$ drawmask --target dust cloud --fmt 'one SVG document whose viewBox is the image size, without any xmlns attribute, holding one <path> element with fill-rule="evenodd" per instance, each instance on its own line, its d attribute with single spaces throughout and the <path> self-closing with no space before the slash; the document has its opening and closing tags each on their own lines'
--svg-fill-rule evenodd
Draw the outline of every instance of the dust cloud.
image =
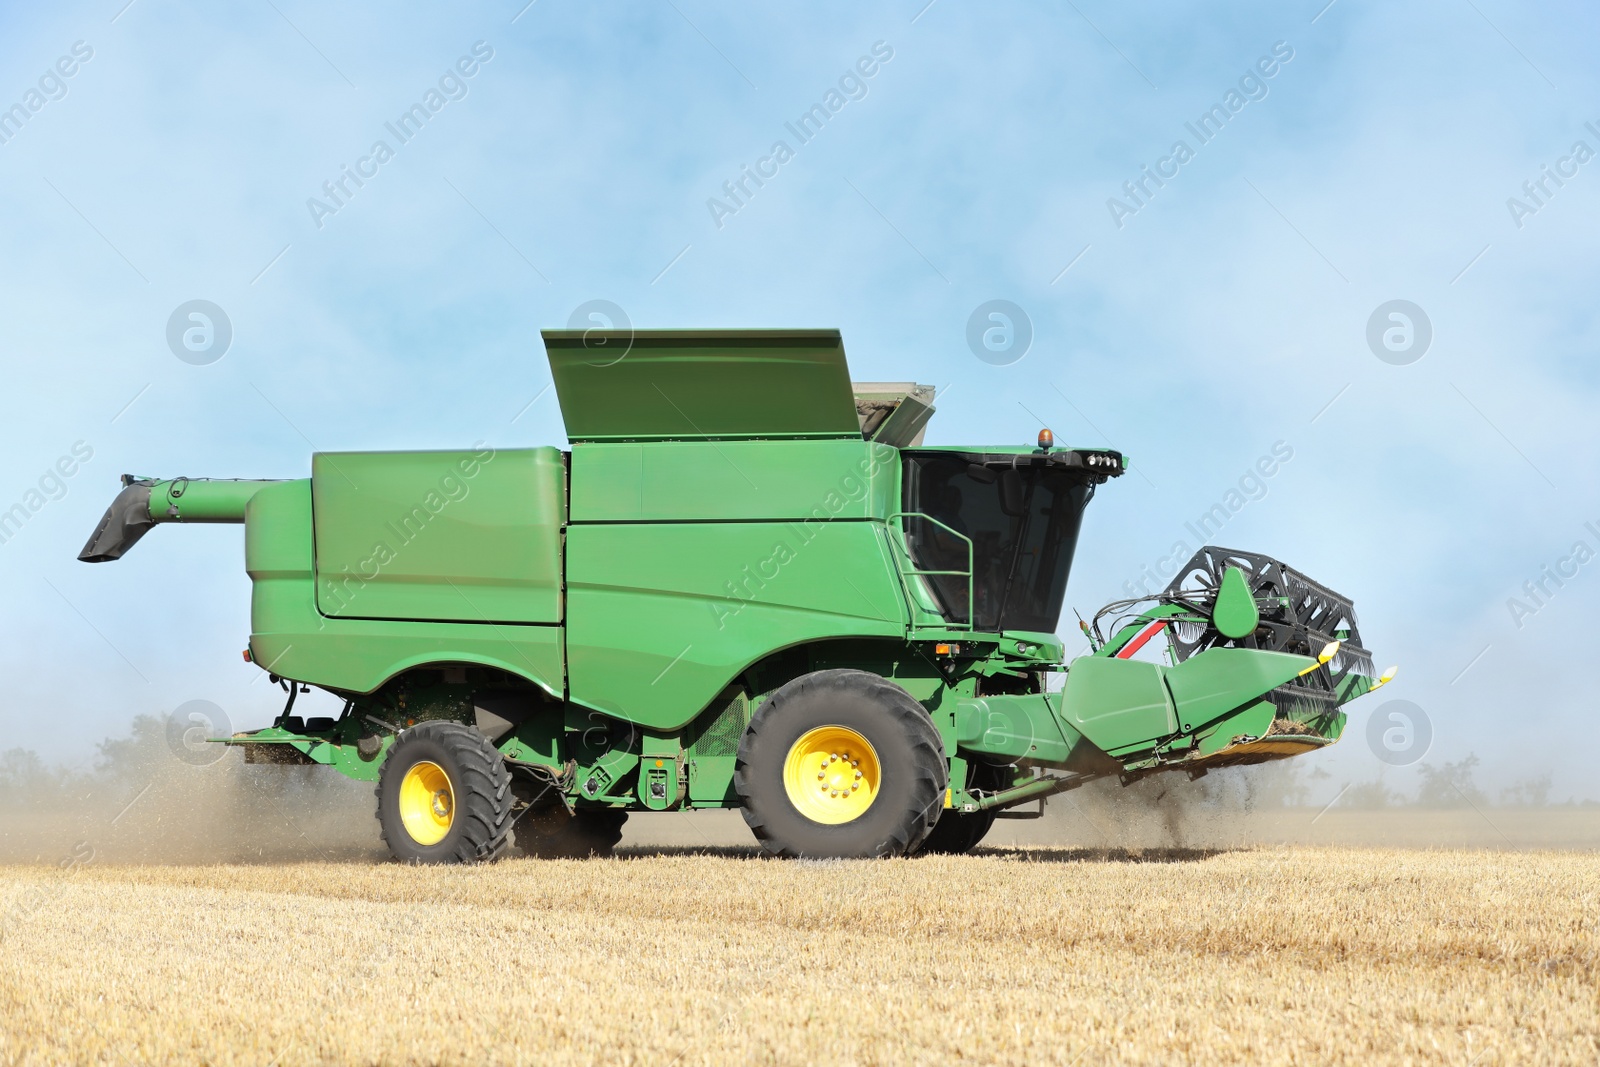
<svg viewBox="0 0 1600 1067">
<path fill-rule="evenodd" d="M 32 782 L 6 781 L 11 817 L 0 823 L 0 863 L 56 864 L 66 869 L 86 863 L 165 864 L 378 860 L 386 858 L 374 814 L 373 784 L 350 781 L 327 767 L 246 765 L 241 750 L 225 750 L 216 761 L 197 766 L 175 757 L 164 744 L 127 745 L 114 765 L 105 760 L 92 772 L 71 776 L 36 774 Z"/>
</svg>

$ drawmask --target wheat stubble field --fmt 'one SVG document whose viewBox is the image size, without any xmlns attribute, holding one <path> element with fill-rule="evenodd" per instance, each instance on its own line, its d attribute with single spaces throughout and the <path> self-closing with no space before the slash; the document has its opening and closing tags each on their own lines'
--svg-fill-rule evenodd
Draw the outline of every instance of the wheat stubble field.
<svg viewBox="0 0 1600 1067">
<path fill-rule="evenodd" d="M 639 849 L 610 860 L 562 862 L 515 859 L 485 868 L 417 869 L 382 863 L 198 866 L 0 867 L 0 895 L 32 902 L 0 941 L 0 1063 L 60 1062 L 685 1064 L 766 1062 L 895 1063 L 1595 1063 L 1600 1057 L 1600 854 L 1292 847 L 1212 851 L 989 849 L 970 857 L 839 863 L 772 862 L 738 850 Z"/>
</svg>

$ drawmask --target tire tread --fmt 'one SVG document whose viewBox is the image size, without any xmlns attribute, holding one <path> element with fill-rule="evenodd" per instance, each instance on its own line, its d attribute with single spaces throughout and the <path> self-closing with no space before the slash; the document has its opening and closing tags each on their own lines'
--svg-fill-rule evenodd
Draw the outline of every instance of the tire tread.
<svg viewBox="0 0 1600 1067">
<path fill-rule="evenodd" d="M 462 832 L 457 835 L 452 850 L 438 860 L 447 863 L 488 863 L 500 859 L 510 846 L 514 797 L 511 774 L 500 754 L 477 729 L 462 723 L 446 720 L 422 722 L 403 732 L 384 760 L 375 789 L 381 838 L 398 858 L 399 854 L 389 837 L 383 821 L 383 804 L 392 770 L 398 764 L 391 758 L 398 747 L 414 739 L 429 739 L 449 753 L 461 770 L 455 785 L 457 819 L 463 820 Z"/>
<path fill-rule="evenodd" d="M 893 827 L 887 840 L 878 845 L 873 858 L 910 855 L 932 831 L 942 811 L 949 769 L 943 750 L 943 742 L 926 709 L 898 685 L 870 672 L 835 668 L 806 674 L 782 687 L 757 709 L 743 738 L 735 769 L 735 788 L 742 801 L 741 810 L 754 836 L 767 852 L 785 858 L 798 858 L 803 854 L 751 806 L 750 797 L 763 785 L 756 782 L 746 757 L 752 744 L 768 731 L 777 728 L 784 705 L 801 697 L 843 688 L 870 699 L 888 711 L 911 739 L 913 796 L 918 800 Z"/>
</svg>

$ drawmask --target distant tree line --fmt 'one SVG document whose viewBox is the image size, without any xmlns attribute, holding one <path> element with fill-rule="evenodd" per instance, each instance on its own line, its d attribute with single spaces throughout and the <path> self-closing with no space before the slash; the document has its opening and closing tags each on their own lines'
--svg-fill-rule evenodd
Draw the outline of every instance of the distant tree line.
<svg viewBox="0 0 1600 1067">
<path fill-rule="evenodd" d="M 1474 772 L 1481 762 L 1476 754 L 1470 754 L 1455 762 L 1446 761 L 1438 766 L 1425 762 L 1418 766 L 1420 780 L 1416 795 L 1408 796 L 1392 788 L 1380 777 L 1376 780 L 1352 784 L 1345 789 L 1338 800 L 1342 806 L 1369 809 L 1406 806 L 1433 809 L 1454 809 L 1478 807 L 1549 807 L 1554 776 L 1547 771 L 1534 777 L 1525 779 L 1499 791 L 1497 804 L 1475 781 Z M 1564 806 L 1597 806 L 1593 800 L 1567 801 Z"/>
</svg>

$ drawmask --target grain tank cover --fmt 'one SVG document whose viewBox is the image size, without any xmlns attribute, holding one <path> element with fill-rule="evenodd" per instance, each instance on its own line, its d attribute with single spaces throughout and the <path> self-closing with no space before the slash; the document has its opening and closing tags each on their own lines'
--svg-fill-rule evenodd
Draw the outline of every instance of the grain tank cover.
<svg viewBox="0 0 1600 1067">
<path fill-rule="evenodd" d="M 843 437 L 861 439 L 862 433 L 840 333 L 836 330 L 547 330 L 542 333 L 569 440 L 573 442 L 658 439 Z"/>
</svg>

